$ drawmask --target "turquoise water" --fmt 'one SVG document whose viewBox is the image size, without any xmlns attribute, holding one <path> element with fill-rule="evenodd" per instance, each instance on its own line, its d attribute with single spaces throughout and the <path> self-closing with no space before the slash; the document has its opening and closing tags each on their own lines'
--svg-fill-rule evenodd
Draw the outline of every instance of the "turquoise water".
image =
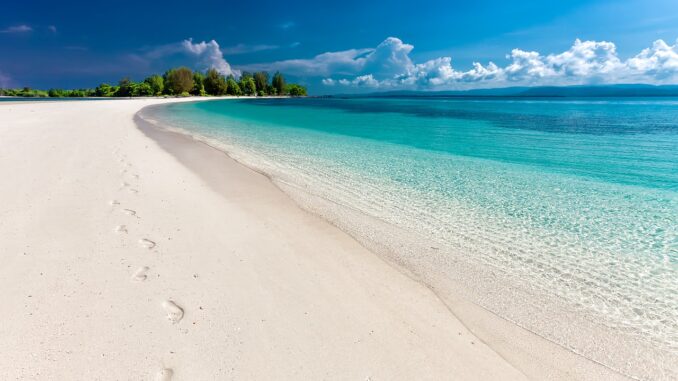
<svg viewBox="0 0 678 381">
<path fill-rule="evenodd" d="M 675 375 L 672 361 L 678 348 L 678 99 L 508 99 L 383 98 L 309 99 L 249 99 L 173 104 L 146 111 L 146 117 L 183 130 L 223 148 L 235 158 L 270 175 L 284 189 L 311 195 L 297 200 L 320 199 L 338 209 L 330 214 L 351 233 L 390 248 L 389 256 L 418 274 L 440 273 L 429 278 L 438 290 L 452 284 L 469 288 L 461 293 L 489 310 L 555 342 L 616 369 L 641 378 L 663 378 Z M 378 226 L 392 227 L 404 234 L 382 232 Z M 394 244 L 398 239 L 418 241 L 419 247 L 409 242 Z M 590 335 L 600 335 L 593 346 Z M 578 336 L 573 331 L 588 332 Z"/>
</svg>

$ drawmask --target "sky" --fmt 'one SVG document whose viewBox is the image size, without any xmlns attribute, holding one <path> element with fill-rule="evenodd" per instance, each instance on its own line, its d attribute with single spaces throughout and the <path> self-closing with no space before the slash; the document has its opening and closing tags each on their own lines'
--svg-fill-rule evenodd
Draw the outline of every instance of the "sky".
<svg viewBox="0 0 678 381">
<path fill-rule="evenodd" d="M 678 0 L 519 1 L 511 0 L 457 1 L 256 1 L 240 2 L 218 1 L 117 1 L 113 2 L 8 0 L 0 7 L 0 87 L 65 88 L 94 87 L 102 82 L 115 83 L 125 76 L 137 80 L 182 64 L 198 71 L 213 67 L 225 74 L 238 75 L 244 71 L 281 71 L 291 81 L 302 83 L 314 94 L 346 93 L 397 90 L 457 90 L 494 87 L 629 83 L 678 84 Z"/>
</svg>

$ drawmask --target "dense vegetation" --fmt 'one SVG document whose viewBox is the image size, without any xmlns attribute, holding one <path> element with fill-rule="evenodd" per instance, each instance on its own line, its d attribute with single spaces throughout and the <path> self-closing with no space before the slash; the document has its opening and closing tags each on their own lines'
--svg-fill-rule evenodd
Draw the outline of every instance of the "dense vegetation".
<svg viewBox="0 0 678 381">
<path fill-rule="evenodd" d="M 245 96 L 265 96 L 269 95 L 282 96 L 307 96 L 306 87 L 296 84 L 286 84 L 282 73 L 276 72 L 270 81 L 268 72 L 260 72 L 252 73 L 244 72 L 237 80 L 232 74 L 226 77 L 212 68 L 206 72 L 194 71 L 185 67 L 180 67 L 169 70 L 161 76 L 153 75 L 140 82 L 134 82 L 124 77 L 116 86 L 104 83 L 93 89 L 77 89 L 67 90 L 61 89 L 37 90 L 28 88 L 18 89 L 0 89 L 0 95 L 27 97 L 132 97 L 155 96 L 220 96 L 224 95 Z"/>
</svg>

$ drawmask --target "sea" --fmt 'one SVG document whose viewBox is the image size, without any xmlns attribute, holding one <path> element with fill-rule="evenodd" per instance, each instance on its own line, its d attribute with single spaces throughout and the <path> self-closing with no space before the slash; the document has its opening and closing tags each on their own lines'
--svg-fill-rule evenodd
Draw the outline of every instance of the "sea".
<svg viewBox="0 0 678 381">
<path fill-rule="evenodd" d="M 676 379 L 678 374 L 678 98 L 574 98 L 328 97 L 276 99 L 232 99 L 162 105 L 142 109 L 141 116 L 149 121 L 192 136 L 228 153 L 232 158 L 264 174 L 306 209 L 329 220 L 398 268 L 427 285 L 451 306 L 461 297 L 504 320 L 582 356 L 636 379 Z"/>
</svg>

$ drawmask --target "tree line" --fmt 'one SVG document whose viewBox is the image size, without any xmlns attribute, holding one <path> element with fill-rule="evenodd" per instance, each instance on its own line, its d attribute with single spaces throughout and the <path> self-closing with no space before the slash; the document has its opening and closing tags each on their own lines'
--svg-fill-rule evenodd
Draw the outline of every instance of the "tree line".
<svg viewBox="0 0 678 381">
<path fill-rule="evenodd" d="M 307 96 L 306 87 L 300 85 L 286 82 L 284 76 L 277 71 L 270 79 L 268 73 L 263 71 L 253 73 L 243 72 L 238 79 L 232 75 L 225 76 L 219 73 L 216 69 L 212 68 L 204 72 L 191 70 L 185 66 L 168 70 L 162 75 L 152 75 L 140 82 L 136 82 L 124 77 L 116 86 L 104 83 L 93 89 L 59 89 L 39 90 L 27 88 L 19 89 L 0 89 L 0 95 L 27 97 L 133 97 L 156 96 L 220 96 L 224 95 L 243 96 Z"/>
</svg>

